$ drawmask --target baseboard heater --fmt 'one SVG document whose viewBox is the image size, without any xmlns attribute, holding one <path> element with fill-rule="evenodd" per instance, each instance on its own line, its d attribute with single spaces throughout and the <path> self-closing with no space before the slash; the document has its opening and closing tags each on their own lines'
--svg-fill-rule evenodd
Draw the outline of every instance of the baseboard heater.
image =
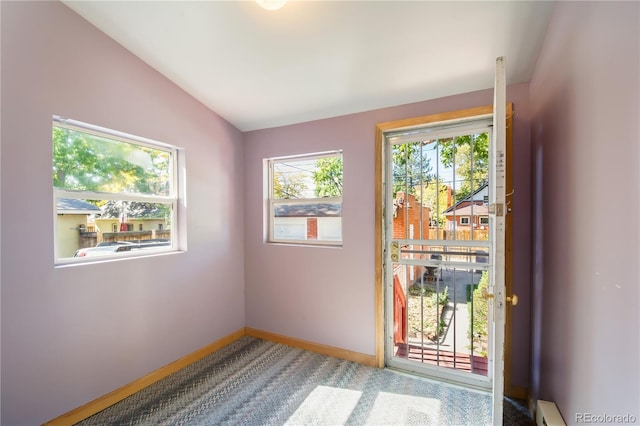
<svg viewBox="0 0 640 426">
<path fill-rule="evenodd" d="M 566 426 L 562 416 L 556 404 L 548 401 L 539 400 L 537 401 L 536 420 L 536 426 Z"/>
</svg>

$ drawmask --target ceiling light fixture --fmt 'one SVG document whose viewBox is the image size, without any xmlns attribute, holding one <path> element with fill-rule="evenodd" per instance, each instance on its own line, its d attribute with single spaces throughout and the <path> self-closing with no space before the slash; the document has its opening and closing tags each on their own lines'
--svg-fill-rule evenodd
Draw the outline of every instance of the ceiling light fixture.
<svg viewBox="0 0 640 426">
<path fill-rule="evenodd" d="M 274 11 L 279 9 L 283 7 L 285 4 L 287 0 L 256 0 L 257 3 L 263 8 L 267 10 Z"/>
</svg>

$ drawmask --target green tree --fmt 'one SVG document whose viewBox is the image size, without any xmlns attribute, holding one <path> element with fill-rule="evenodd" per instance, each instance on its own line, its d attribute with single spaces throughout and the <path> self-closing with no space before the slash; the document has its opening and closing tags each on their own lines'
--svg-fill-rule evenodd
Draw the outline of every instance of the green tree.
<svg viewBox="0 0 640 426">
<path fill-rule="evenodd" d="M 93 179 L 95 173 L 100 167 L 97 155 L 85 134 L 74 132 L 53 126 L 53 186 L 59 188 L 65 188 L 83 190 L 98 190 L 98 184 Z"/>
<path fill-rule="evenodd" d="M 307 187 L 304 173 L 284 173 L 276 170 L 273 175 L 273 193 L 275 199 L 294 199 L 303 198 Z"/>
<path fill-rule="evenodd" d="M 393 168 L 392 172 L 393 178 L 393 195 L 400 191 L 414 195 L 416 194 L 416 189 L 419 185 L 432 180 L 430 160 L 424 147 L 426 143 L 420 142 L 411 142 L 402 144 L 396 144 L 392 146 L 392 156 Z"/>
<path fill-rule="evenodd" d="M 438 220 L 438 226 L 442 227 L 445 226 L 446 218 L 443 213 L 446 209 L 450 207 L 449 198 L 449 187 L 443 183 L 432 179 L 431 181 L 424 184 L 415 189 L 415 193 L 417 201 L 422 203 L 422 205 L 428 207 L 430 210 L 430 216 L 432 220 Z"/>
<path fill-rule="evenodd" d="M 58 188 L 87 191 L 120 192 L 128 192 L 159 195 L 167 195 L 169 190 L 169 153 L 118 141 L 100 138 L 86 133 L 53 126 L 53 185 Z"/>
<path fill-rule="evenodd" d="M 483 294 L 488 290 L 489 284 L 489 277 L 487 271 L 483 271 L 477 287 L 472 293 L 472 303 L 467 304 L 470 320 L 470 328 L 468 332 L 468 336 L 471 342 L 474 352 L 486 356 L 487 354 L 487 349 L 486 347 L 488 335 L 488 302 Z"/>
<path fill-rule="evenodd" d="M 441 162 L 445 167 L 452 168 L 455 166 L 456 179 L 459 183 L 455 189 L 455 198 L 456 202 L 460 201 L 471 194 L 488 180 L 489 158 L 489 146 L 488 133 L 484 133 L 474 134 L 439 140 L 440 154 Z"/>
<path fill-rule="evenodd" d="M 331 197 L 342 196 L 343 180 L 343 158 L 340 156 L 318 159 L 316 162 L 312 177 L 315 185 L 315 197 Z"/>
<path fill-rule="evenodd" d="M 128 192 L 140 194 L 169 195 L 170 155 L 166 152 L 115 140 L 103 138 L 86 133 L 61 127 L 54 126 L 52 134 L 53 146 L 53 187 L 70 190 L 119 193 Z M 145 208 L 146 203 L 126 202 L 129 210 L 138 210 Z M 170 217 L 168 205 L 157 204 L 157 209 L 161 211 L 166 217 Z M 104 200 L 86 200 L 100 207 L 106 206 Z"/>
</svg>

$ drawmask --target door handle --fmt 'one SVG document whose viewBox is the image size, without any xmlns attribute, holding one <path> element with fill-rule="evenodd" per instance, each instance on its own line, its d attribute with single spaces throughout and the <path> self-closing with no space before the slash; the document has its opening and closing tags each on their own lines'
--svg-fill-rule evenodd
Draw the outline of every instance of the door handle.
<svg viewBox="0 0 640 426">
<path fill-rule="evenodd" d="M 519 299 L 517 295 L 516 294 L 512 294 L 512 296 L 508 296 L 506 297 L 506 301 L 512 304 L 512 306 L 516 306 L 518 303 Z M 486 300 L 495 298 L 494 297 L 494 295 L 488 292 L 487 288 L 483 288 L 482 293 L 482 298 Z"/>
<path fill-rule="evenodd" d="M 393 262 L 397 262 L 399 259 L 399 244 L 397 241 L 393 241 L 391 244 L 391 259 Z"/>
<path fill-rule="evenodd" d="M 493 294 L 488 292 L 487 288 L 483 288 L 481 294 L 481 295 L 484 300 L 493 299 L 494 297 L 494 295 Z"/>
</svg>

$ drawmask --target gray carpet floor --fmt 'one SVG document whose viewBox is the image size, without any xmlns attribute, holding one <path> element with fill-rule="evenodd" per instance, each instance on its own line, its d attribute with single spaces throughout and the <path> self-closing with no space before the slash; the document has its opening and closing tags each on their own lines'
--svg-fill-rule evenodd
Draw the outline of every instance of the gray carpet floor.
<svg viewBox="0 0 640 426">
<path fill-rule="evenodd" d="M 83 421 L 78 425 L 375 425 L 482 425 L 491 423 L 491 399 L 490 395 L 384 369 L 378 369 L 251 337 L 244 337 Z M 513 401 L 505 400 L 505 425 L 533 425 L 526 410 Z"/>
</svg>

